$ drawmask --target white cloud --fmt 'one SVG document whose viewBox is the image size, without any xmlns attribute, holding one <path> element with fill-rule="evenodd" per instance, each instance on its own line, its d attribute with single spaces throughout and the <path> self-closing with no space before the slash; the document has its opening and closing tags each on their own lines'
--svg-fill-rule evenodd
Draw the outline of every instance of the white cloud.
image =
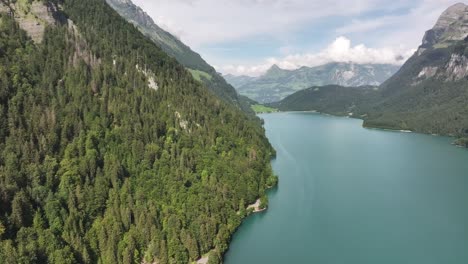
<svg viewBox="0 0 468 264">
<path fill-rule="evenodd" d="M 180 39 L 184 38 L 185 35 L 186 37 L 186 33 L 182 27 L 178 26 L 175 22 L 168 18 L 164 16 L 157 16 L 154 20 L 157 25 L 164 30 L 171 33 L 171 34 Z"/>
<path fill-rule="evenodd" d="M 321 0 L 186 0 L 132 0 L 148 12 L 155 19 L 156 23 L 167 25 L 166 29 L 177 34 L 182 27 L 184 33 L 181 37 L 184 42 L 196 49 L 205 44 L 213 44 L 242 39 L 254 36 L 265 35 L 281 39 L 287 37 L 290 32 L 298 29 L 304 25 L 311 24 L 318 19 L 339 16 L 351 16 L 374 10 L 395 8 L 404 4 L 405 0 L 393 0 L 389 4 L 388 0 L 354 0 L 351 5 L 349 0 L 330 0 L 325 3 Z"/>
<path fill-rule="evenodd" d="M 242 75 L 257 76 L 262 74 L 275 64 L 284 69 L 296 69 L 302 66 L 307 66 L 311 67 L 321 65 L 332 62 L 352 62 L 360 64 L 387 64 L 402 65 L 415 51 L 414 49 L 392 48 L 372 48 L 366 47 L 363 43 L 352 47 L 351 40 L 345 37 L 339 37 L 324 49 L 317 53 L 295 54 L 286 56 L 282 58 L 270 58 L 260 64 L 247 66 L 245 65 L 228 65 L 219 67 L 218 70 L 224 73 L 228 73 L 236 75 Z"/>
<path fill-rule="evenodd" d="M 352 19 L 350 23 L 341 27 L 336 29 L 337 34 L 344 34 L 348 35 L 353 34 L 369 39 L 374 38 L 377 45 L 385 46 L 394 46 L 403 45 L 407 47 L 416 47 L 420 45 L 424 33 L 434 25 L 438 18 L 445 9 L 457 2 L 456 0 L 419 0 L 415 6 L 403 14 L 379 17 L 371 19 Z"/>
</svg>

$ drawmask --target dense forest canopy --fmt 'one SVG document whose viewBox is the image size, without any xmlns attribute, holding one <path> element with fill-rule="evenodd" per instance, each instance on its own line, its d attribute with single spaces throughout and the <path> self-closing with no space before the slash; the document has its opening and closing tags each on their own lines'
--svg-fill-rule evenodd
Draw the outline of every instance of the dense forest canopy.
<svg viewBox="0 0 468 264">
<path fill-rule="evenodd" d="M 106 0 L 121 16 L 134 25 L 146 36 L 159 46 L 165 52 L 187 68 L 191 72 L 195 79 L 203 83 L 210 90 L 226 102 L 231 104 L 249 114 L 250 118 L 254 116 L 254 112 L 252 111 L 248 100 L 238 95 L 235 89 L 225 81 L 223 77 L 197 53 L 193 51 L 179 39 L 157 25 L 149 15 L 144 12 L 141 8 L 132 3 L 132 1 L 112 0 Z"/>
<path fill-rule="evenodd" d="M 0 257 L 6 263 L 185 263 L 196 260 L 203 254 L 211 252 L 210 262 L 218 263 L 233 232 L 239 225 L 248 204 L 265 195 L 265 189 L 276 182 L 268 162 L 273 152 L 259 123 L 219 99 L 193 78 L 191 74 L 112 10 L 103 0 L 64 0 L 59 2 L 61 9 L 54 16 L 68 19 L 47 28 L 42 44 L 35 44 L 7 13 L 0 16 Z"/>
</svg>

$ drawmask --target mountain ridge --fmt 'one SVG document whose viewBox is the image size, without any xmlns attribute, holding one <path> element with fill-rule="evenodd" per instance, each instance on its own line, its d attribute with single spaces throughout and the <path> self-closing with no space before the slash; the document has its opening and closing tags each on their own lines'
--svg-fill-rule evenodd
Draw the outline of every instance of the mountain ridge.
<svg viewBox="0 0 468 264">
<path fill-rule="evenodd" d="M 468 25 L 465 23 L 468 19 L 468 6 L 463 3 L 458 3 L 451 6 L 444 11 L 438 19 L 436 23 L 432 29 L 428 30 L 425 34 L 421 45 L 417 53 L 419 55 L 427 49 L 430 48 L 434 48 L 437 44 L 437 47 L 446 47 L 450 45 L 454 42 L 462 40 L 467 35 L 465 34 L 468 30 Z"/>
<path fill-rule="evenodd" d="M 387 79 L 400 68 L 399 66 L 384 64 L 363 64 L 336 62 L 313 67 L 304 66 L 294 70 L 287 70 L 279 68 L 277 65 L 272 66 L 265 74 L 259 77 L 251 77 L 226 75 L 225 77 L 237 90 L 241 94 L 249 97 L 261 103 L 269 103 L 280 100 L 293 93 L 314 86 L 333 85 L 333 84 L 352 87 L 367 85 L 379 85 Z"/>
</svg>

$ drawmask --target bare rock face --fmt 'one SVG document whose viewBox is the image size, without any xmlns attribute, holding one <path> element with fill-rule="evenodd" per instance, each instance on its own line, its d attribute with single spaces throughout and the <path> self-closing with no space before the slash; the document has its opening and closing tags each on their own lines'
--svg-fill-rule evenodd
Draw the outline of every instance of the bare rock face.
<svg viewBox="0 0 468 264">
<path fill-rule="evenodd" d="M 464 79 L 468 76 L 468 59 L 466 56 L 457 54 L 452 54 L 450 60 L 446 65 L 444 70 L 446 79 L 448 81 L 458 81 Z"/>
<path fill-rule="evenodd" d="M 115 9 L 121 11 L 119 12 L 131 14 L 131 19 L 130 19 L 132 23 L 140 26 L 149 27 L 155 27 L 155 23 L 151 17 L 139 7 L 134 4 L 131 0 L 106 0 L 106 1 L 109 5 Z"/>
<path fill-rule="evenodd" d="M 467 8 L 468 8 L 465 4 L 462 3 L 458 3 L 450 7 L 445 11 L 442 14 L 439 18 L 435 26 L 434 25 L 434 29 L 440 28 L 444 29 L 450 27 L 452 24 L 457 22 L 462 18 L 466 17 Z"/>
<path fill-rule="evenodd" d="M 468 78 L 468 58 L 461 54 L 452 54 L 450 58 L 444 65 L 436 66 L 428 66 L 423 68 L 420 72 L 418 76 L 414 78 L 412 85 L 414 86 L 420 84 L 420 83 L 433 77 L 435 77 L 440 80 L 444 80 L 446 82 L 454 82 L 462 80 Z"/>
<path fill-rule="evenodd" d="M 55 21 L 52 15 L 52 10 L 51 10 L 41 2 L 33 1 L 30 7 L 29 13 L 23 13 L 18 19 L 21 28 L 25 30 L 36 43 L 41 43 L 43 38 L 46 26 L 51 25 L 55 23 Z"/>
<path fill-rule="evenodd" d="M 70 33 L 73 37 L 70 39 L 68 41 L 70 45 L 74 46 L 74 51 L 72 56 L 69 61 L 73 66 L 77 67 L 81 61 L 82 61 L 88 65 L 93 68 L 101 64 L 101 59 L 96 56 L 90 49 L 88 44 L 81 34 L 78 28 L 72 20 L 68 20 L 68 29 Z"/>
<path fill-rule="evenodd" d="M 421 55 L 428 49 L 432 49 L 445 48 L 463 40 L 466 42 L 468 34 L 468 6 L 462 3 L 458 3 L 450 7 L 442 13 L 434 27 L 425 34 L 423 42 L 418 51 L 417 56 Z M 462 80 L 468 77 L 468 59 L 465 52 L 459 52 L 451 54 L 451 55 L 444 64 L 438 65 L 428 65 L 421 70 L 418 76 L 414 78 L 413 85 L 417 85 L 423 81 L 434 77 L 447 82 L 453 82 Z"/>
<path fill-rule="evenodd" d="M 441 48 L 445 47 L 449 45 L 453 42 L 465 39 L 468 35 L 468 6 L 462 3 L 458 3 L 450 7 L 445 11 L 442 14 L 439 18 L 435 26 L 431 30 L 427 31 L 423 39 L 421 49 L 425 49 L 431 47 L 437 48 Z"/>
<path fill-rule="evenodd" d="M 33 41 L 37 43 L 41 43 L 43 39 L 45 28 L 49 25 L 55 25 L 55 20 L 53 14 L 57 11 L 57 7 L 53 5 L 46 5 L 39 1 L 33 1 L 32 3 L 19 1 L 13 5 L 15 12 L 15 18 L 22 29 L 26 31 Z M 8 8 L 1 3 L 0 4 L 0 12 L 8 12 Z"/>
</svg>

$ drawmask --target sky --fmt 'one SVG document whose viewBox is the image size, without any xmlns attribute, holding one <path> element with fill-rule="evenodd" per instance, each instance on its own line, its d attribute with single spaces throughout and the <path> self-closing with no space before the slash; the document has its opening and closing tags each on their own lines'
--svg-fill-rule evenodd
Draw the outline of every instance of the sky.
<svg viewBox="0 0 468 264">
<path fill-rule="evenodd" d="M 210 64 L 223 74 L 259 76 L 274 64 L 286 69 L 294 69 L 304 66 L 316 66 L 331 62 L 348 62 L 377 64 L 384 63 L 400 65 L 411 56 L 420 44 L 425 31 L 433 27 L 441 13 L 450 6 L 461 1 L 444 0 L 224 0 L 132 0 L 152 17 L 159 26 L 176 36 L 198 53 Z"/>
</svg>

